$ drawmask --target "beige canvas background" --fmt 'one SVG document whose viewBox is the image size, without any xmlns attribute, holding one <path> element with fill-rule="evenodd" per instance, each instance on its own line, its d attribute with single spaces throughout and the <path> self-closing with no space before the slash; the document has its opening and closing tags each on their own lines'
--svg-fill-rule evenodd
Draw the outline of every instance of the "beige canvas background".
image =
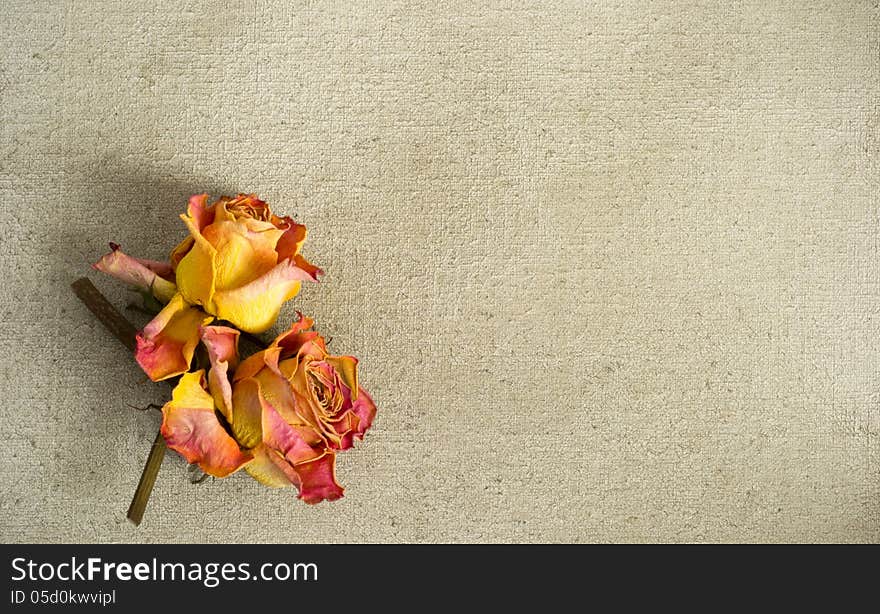
<svg viewBox="0 0 880 614">
<path fill-rule="evenodd" d="M 880 541 L 880 268 L 878 264 L 880 13 L 876 2 L 321 3 L 317 2 L 7 2 L 0 9 L 4 43 L 0 68 L 2 235 L 0 535 L 3 541 L 553 542 L 623 540 Z M 310 226 L 306 255 L 328 271 L 323 285 L 307 287 L 289 308 L 311 313 L 337 350 L 361 357 L 362 379 L 379 404 L 379 418 L 363 444 L 338 459 L 345 499 L 312 508 L 243 476 L 192 486 L 180 456 L 168 454 L 142 527 L 128 525 L 124 515 L 158 423 L 158 415 L 129 408 L 166 398 L 69 292 L 70 281 L 87 272 L 120 308 L 130 295 L 87 269 L 113 239 L 138 256 L 161 258 L 184 234 L 180 213 L 189 193 L 251 191 Z"/>
</svg>

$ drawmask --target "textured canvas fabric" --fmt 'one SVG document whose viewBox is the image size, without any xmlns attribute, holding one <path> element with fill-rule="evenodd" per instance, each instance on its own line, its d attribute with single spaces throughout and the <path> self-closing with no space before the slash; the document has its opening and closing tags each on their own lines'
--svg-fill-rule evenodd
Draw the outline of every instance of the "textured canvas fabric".
<svg viewBox="0 0 880 614">
<path fill-rule="evenodd" d="M 0 194 L 0 316 L 3 461 L 0 465 L 0 537 L 3 541 L 260 542 L 879 541 L 880 537 L 880 269 L 878 265 L 880 14 L 876 2 L 290 2 L 49 2 L 6 0 L 0 8 Z M 125 513 L 159 422 L 158 413 L 131 408 L 165 401 L 167 387 L 149 383 L 126 352 L 73 296 L 68 284 L 85 273 L 121 308 L 132 295 L 88 268 L 112 239 L 133 255 L 162 259 L 186 232 L 179 218 L 190 193 L 204 193 L 253 192 L 310 227 L 304 255 L 327 271 L 323 284 L 308 286 L 283 312 L 282 323 L 300 310 L 314 317 L 335 351 L 361 357 L 361 379 L 380 407 L 377 422 L 362 444 L 339 457 L 338 475 L 347 495 L 337 503 L 306 506 L 289 490 L 267 490 L 243 474 L 194 486 L 179 455 L 167 455 L 142 526 L 128 524 Z"/>
</svg>

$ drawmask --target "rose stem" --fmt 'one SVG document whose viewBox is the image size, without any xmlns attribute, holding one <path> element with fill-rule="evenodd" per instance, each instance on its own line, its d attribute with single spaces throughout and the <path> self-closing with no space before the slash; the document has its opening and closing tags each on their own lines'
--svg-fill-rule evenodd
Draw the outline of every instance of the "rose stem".
<svg viewBox="0 0 880 614">
<path fill-rule="evenodd" d="M 76 295 L 111 333 L 131 351 L 135 351 L 137 329 L 113 306 L 87 278 L 81 278 L 70 284 Z M 153 443 L 127 515 L 128 519 L 136 526 L 140 524 L 166 450 L 164 438 L 158 433 Z"/>
<path fill-rule="evenodd" d="M 99 291 L 88 278 L 80 278 L 70 285 L 77 296 L 113 335 L 130 350 L 134 353 L 136 346 L 136 336 L 137 330 Z"/>
<path fill-rule="evenodd" d="M 137 527 L 141 522 L 165 454 L 166 446 L 164 438 L 159 430 L 153 443 L 134 495 L 127 513 L 127 518 Z"/>
</svg>

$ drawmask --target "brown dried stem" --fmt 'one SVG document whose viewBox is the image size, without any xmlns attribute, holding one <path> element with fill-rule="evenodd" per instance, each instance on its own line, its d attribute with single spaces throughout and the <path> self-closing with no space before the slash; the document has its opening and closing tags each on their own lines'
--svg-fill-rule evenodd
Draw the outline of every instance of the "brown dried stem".
<svg viewBox="0 0 880 614">
<path fill-rule="evenodd" d="M 113 306 L 87 278 L 81 278 L 70 284 L 76 295 L 111 333 L 133 353 L 135 349 L 137 329 Z M 154 441 L 127 514 L 128 519 L 135 525 L 139 525 L 142 519 L 166 451 L 166 445 L 160 431 Z"/>
<path fill-rule="evenodd" d="M 137 527 L 141 522 L 165 454 L 166 446 L 164 438 L 159 430 L 153 443 L 127 514 L 127 519 Z"/>
</svg>

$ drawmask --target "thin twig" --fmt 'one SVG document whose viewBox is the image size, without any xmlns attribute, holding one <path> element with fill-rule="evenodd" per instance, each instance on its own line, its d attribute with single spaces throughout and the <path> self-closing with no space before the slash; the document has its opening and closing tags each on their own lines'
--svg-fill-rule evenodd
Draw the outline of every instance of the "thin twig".
<svg viewBox="0 0 880 614">
<path fill-rule="evenodd" d="M 144 412 L 151 409 L 161 411 L 164 406 L 152 403 L 151 403 L 143 407 L 139 407 L 132 404 L 126 403 L 127 406 L 133 409 Z"/>
<path fill-rule="evenodd" d="M 187 470 L 190 483 L 193 484 L 201 484 L 207 480 L 211 476 L 200 469 L 201 468 L 196 464 L 189 465 Z"/>
</svg>

